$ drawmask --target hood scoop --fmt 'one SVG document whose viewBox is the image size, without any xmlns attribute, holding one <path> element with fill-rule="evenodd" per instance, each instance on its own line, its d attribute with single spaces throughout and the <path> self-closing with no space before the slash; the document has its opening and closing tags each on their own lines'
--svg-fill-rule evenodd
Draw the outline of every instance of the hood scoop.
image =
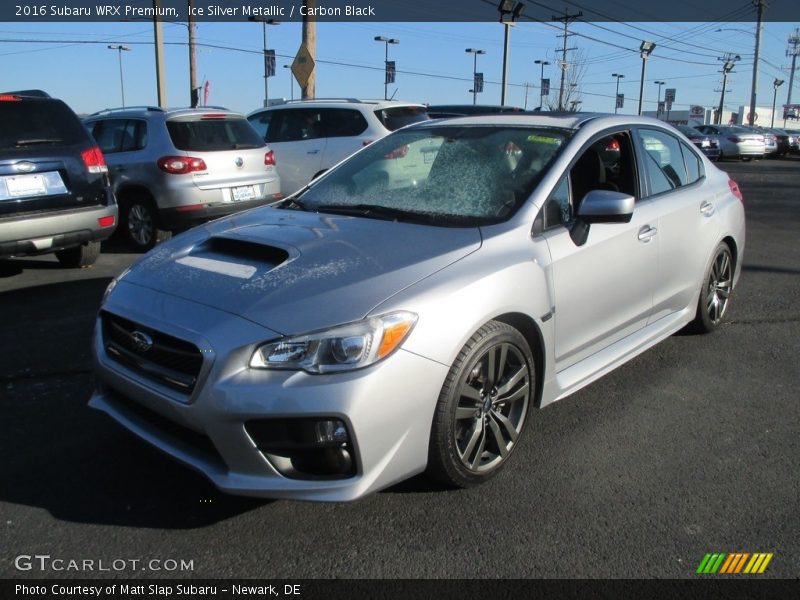
<svg viewBox="0 0 800 600">
<path fill-rule="evenodd" d="M 269 271 L 285 263 L 289 257 L 289 252 L 283 248 L 247 240 L 221 236 L 216 236 L 210 238 L 203 243 L 193 248 L 190 254 L 177 259 L 176 262 L 181 265 L 209 272 L 245 280 L 252 278 L 258 272 Z"/>
</svg>

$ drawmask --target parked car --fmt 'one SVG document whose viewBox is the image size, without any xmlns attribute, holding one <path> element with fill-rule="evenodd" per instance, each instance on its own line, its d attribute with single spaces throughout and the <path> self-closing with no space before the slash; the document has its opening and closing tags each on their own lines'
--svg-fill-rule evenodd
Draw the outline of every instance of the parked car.
<svg viewBox="0 0 800 600">
<path fill-rule="evenodd" d="M 775 155 L 780 157 L 785 156 L 789 153 L 792 145 L 791 136 L 787 131 L 779 128 L 770 128 L 764 130 L 774 136 L 777 146 L 775 153 Z M 795 144 L 797 143 L 795 139 Z"/>
<path fill-rule="evenodd" d="M 488 480 L 505 465 L 527 432 L 532 410 L 568 396 L 687 325 L 708 333 L 721 324 L 740 274 L 745 241 L 744 207 L 738 186 L 670 126 L 651 118 L 585 115 L 472 117 L 417 123 L 374 142 L 281 203 L 211 223 L 169 241 L 110 283 L 99 312 L 94 342 L 98 386 L 89 403 L 147 441 L 199 471 L 226 492 L 258 496 L 337 501 L 354 499 L 426 470 L 449 485 L 468 487 Z M 420 148 L 431 154 L 424 178 L 392 190 L 363 175 L 395 153 L 400 166 Z M 616 140 L 618 163 L 606 167 L 599 152 Z M 642 397 L 655 392 L 643 384 Z"/>
<path fill-rule="evenodd" d="M 0 257 L 54 253 L 61 264 L 70 267 L 85 267 L 94 263 L 100 253 L 101 241 L 113 234 L 117 221 L 117 206 L 109 184 L 108 171 L 103 154 L 85 130 L 76 114 L 64 102 L 36 89 L 23 92 L 0 93 Z"/>
<path fill-rule="evenodd" d="M 777 138 L 771 129 L 760 127 L 742 125 L 741 128 L 749 132 L 761 135 L 763 136 L 765 145 L 765 156 L 772 157 L 777 156 L 779 151 Z"/>
<path fill-rule="evenodd" d="M 675 127 L 682 133 L 711 160 L 718 160 L 720 156 L 720 148 L 717 140 L 710 136 L 702 134 L 696 129 L 692 127 L 684 125 L 679 125 Z"/>
<path fill-rule="evenodd" d="M 763 135 L 748 130 L 739 126 L 709 125 L 702 125 L 694 128 L 705 134 L 716 136 L 720 149 L 720 158 L 739 158 L 746 161 L 754 158 L 758 159 L 763 158 L 766 153 L 766 146 Z"/>
<path fill-rule="evenodd" d="M 291 194 L 334 165 L 363 147 L 397 129 L 416 122 L 429 119 L 425 105 L 396 101 L 379 101 L 348 99 L 317 99 L 313 100 L 293 101 L 256 110 L 247 117 L 260 135 L 276 153 L 283 195 Z"/>
<path fill-rule="evenodd" d="M 789 137 L 789 154 L 800 154 L 800 130 L 795 130 L 785 129 Z"/>
<path fill-rule="evenodd" d="M 113 187 L 119 201 L 121 229 L 129 243 L 139 251 L 147 250 L 176 231 L 180 231 L 208 220 L 272 202 L 280 198 L 280 183 L 273 154 L 242 114 L 215 107 L 166 110 L 158 107 L 131 107 L 101 111 L 85 119 L 85 123 L 107 158 Z"/>
</svg>

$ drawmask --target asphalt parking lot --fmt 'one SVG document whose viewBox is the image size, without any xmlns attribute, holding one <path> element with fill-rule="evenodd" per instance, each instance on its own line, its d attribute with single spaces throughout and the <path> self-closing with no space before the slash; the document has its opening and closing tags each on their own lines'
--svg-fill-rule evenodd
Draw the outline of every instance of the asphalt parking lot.
<svg viewBox="0 0 800 600">
<path fill-rule="evenodd" d="M 692 578 L 706 552 L 775 553 L 763 578 L 800 576 L 800 405 L 797 400 L 800 387 L 800 156 L 785 159 L 720 165 L 739 182 L 745 197 L 748 230 L 743 274 L 724 327 L 710 336 L 676 335 L 573 396 L 537 413 L 508 469 L 486 486 L 467 491 L 449 491 L 419 477 L 351 504 L 321 504 L 245 499 L 221 495 L 202 477 L 167 458 L 85 405 L 94 384 L 90 368 L 90 337 L 98 304 L 109 279 L 136 257 L 111 246 L 94 268 L 78 271 L 62 270 L 53 257 L 0 261 L 0 536 L 0 577 L 92 577 L 108 573 L 18 571 L 16 556 L 44 554 L 65 559 L 193 561 L 192 572 L 122 570 L 113 576 L 329 578 L 510 578 L 514 577 L 645 578 Z"/>
</svg>

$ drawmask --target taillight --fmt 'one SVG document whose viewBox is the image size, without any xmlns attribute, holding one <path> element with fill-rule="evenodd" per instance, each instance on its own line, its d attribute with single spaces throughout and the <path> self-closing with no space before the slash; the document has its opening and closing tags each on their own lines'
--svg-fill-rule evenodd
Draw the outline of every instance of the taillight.
<svg viewBox="0 0 800 600">
<path fill-rule="evenodd" d="M 223 119 L 229 116 L 225 113 L 206 113 L 201 115 L 201 120 L 206 120 Z"/>
<path fill-rule="evenodd" d="M 81 157 L 89 173 L 106 173 L 109 171 L 103 154 L 99 147 L 95 146 L 81 153 Z"/>
<path fill-rule="evenodd" d="M 0 101 L 12 101 L 14 102 L 21 101 L 21 97 L 16 95 L 2 94 L 0 94 Z"/>
<path fill-rule="evenodd" d="M 731 193 L 738 199 L 743 203 L 744 201 L 743 196 L 739 187 L 737 183 L 733 179 L 729 179 L 728 183 Z"/>
<path fill-rule="evenodd" d="M 384 158 L 388 160 L 401 158 L 405 157 L 408 153 L 409 149 L 408 145 L 402 145 L 384 156 Z"/>
<path fill-rule="evenodd" d="M 166 156 L 158 159 L 157 164 L 160 169 L 170 174 L 185 174 L 193 172 L 204 171 L 208 169 L 202 158 L 174 156 Z"/>
<path fill-rule="evenodd" d="M 267 166 L 275 166 L 276 162 L 275 158 L 274 151 L 270 150 L 265 154 L 264 160 L 264 164 Z"/>
<path fill-rule="evenodd" d="M 620 145 L 618 140 L 614 139 L 612 139 L 609 143 L 606 148 L 607 151 L 619 151 L 620 149 Z"/>
<path fill-rule="evenodd" d="M 112 227 L 115 223 L 115 218 L 112 214 L 111 216 L 107 216 L 98 218 L 98 225 L 102 228 Z"/>
</svg>

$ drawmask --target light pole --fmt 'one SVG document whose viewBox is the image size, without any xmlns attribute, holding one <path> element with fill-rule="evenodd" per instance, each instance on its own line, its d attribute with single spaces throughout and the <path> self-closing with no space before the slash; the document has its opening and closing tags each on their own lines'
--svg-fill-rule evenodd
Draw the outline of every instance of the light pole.
<svg viewBox="0 0 800 600">
<path fill-rule="evenodd" d="M 784 80 L 775 79 L 773 82 L 774 92 L 773 96 L 772 111 L 771 128 L 774 127 L 774 121 L 776 102 L 777 89 L 784 83 Z"/>
<path fill-rule="evenodd" d="M 660 107 L 661 101 L 661 90 L 662 86 L 666 83 L 663 81 L 657 80 L 653 82 L 658 86 L 657 110 L 657 118 L 660 118 L 661 111 Z"/>
<path fill-rule="evenodd" d="M 642 59 L 642 67 L 640 85 L 638 111 L 638 115 L 642 115 L 642 110 L 644 95 L 644 86 L 646 66 L 647 61 L 656 46 L 655 42 L 643 41 L 640 46 L 640 55 Z"/>
<path fill-rule="evenodd" d="M 521 15 L 524 9 L 524 4 L 515 0 L 501 0 L 498 6 L 498 10 L 500 13 L 500 21 L 504 26 L 504 42 L 503 63 L 501 93 L 501 107 L 506 104 L 508 60 L 510 45 L 510 29 Z"/>
<path fill-rule="evenodd" d="M 399 44 L 399 39 L 394 38 L 390 38 L 383 36 L 375 36 L 373 41 L 383 42 L 385 45 L 385 53 L 384 90 L 384 100 L 388 100 L 388 86 L 390 82 L 389 72 L 388 67 L 389 62 L 388 59 L 388 44 Z"/>
<path fill-rule="evenodd" d="M 533 61 L 541 66 L 540 87 L 540 110 L 544 109 L 544 99 L 545 95 L 544 90 L 544 67 L 551 64 L 549 61 L 536 59 L 538 60 Z"/>
<path fill-rule="evenodd" d="M 620 79 L 626 76 L 623 74 L 612 73 L 612 77 L 616 78 L 616 84 L 615 107 L 615 114 L 619 113 L 618 112 L 619 102 L 619 87 Z"/>
<path fill-rule="evenodd" d="M 247 21 L 254 22 L 262 22 L 263 48 L 264 70 L 264 106 L 267 107 L 269 99 L 268 86 L 268 79 L 270 75 L 269 71 L 268 58 L 267 33 L 267 25 L 279 25 L 279 23 L 273 19 L 269 19 L 257 16 L 249 16 Z"/>
<path fill-rule="evenodd" d="M 290 86 L 290 99 L 292 100 L 294 99 L 293 92 L 293 76 L 291 72 L 291 65 L 287 64 L 284 64 L 282 68 L 289 69 L 288 74 L 289 72 Z"/>
<path fill-rule="evenodd" d="M 122 45 L 108 45 L 108 49 L 114 50 L 118 51 L 119 64 L 120 80 L 122 107 L 125 108 L 124 84 L 123 73 L 122 60 L 121 56 L 123 51 L 132 51 L 129 47 Z"/>
<path fill-rule="evenodd" d="M 477 55 L 481 54 L 486 54 L 485 50 L 472 48 L 468 48 L 464 50 L 467 53 L 471 53 L 474 55 L 473 76 L 473 89 L 469 91 L 473 92 L 473 105 L 476 105 L 477 95 L 478 91 L 477 78 Z"/>
</svg>

